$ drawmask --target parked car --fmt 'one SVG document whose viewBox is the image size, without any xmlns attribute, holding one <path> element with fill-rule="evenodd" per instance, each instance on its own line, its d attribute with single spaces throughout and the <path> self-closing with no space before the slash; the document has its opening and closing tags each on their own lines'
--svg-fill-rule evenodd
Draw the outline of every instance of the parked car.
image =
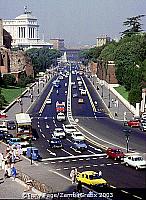
<svg viewBox="0 0 146 200">
<path fill-rule="evenodd" d="M 49 144 L 51 148 L 62 148 L 63 144 L 62 146 L 62 142 L 59 138 L 53 137 L 49 140 Z"/>
<path fill-rule="evenodd" d="M 7 124 L 7 122 L 5 121 L 0 121 L 0 130 L 3 130 L 5 132 L 3 133 L 8 133 Z"/>
<path fill-rule="evenodd" d="M 77 174 L 77 181 L 80 181 L 81 183 L 86 185 L 90 187 L 102 187 L 107 186 L 107 181 L 103 179 L 103 178 L 99 176 L 97 172 L 93 171 L 84 171 L 82 172 Z"/>
<path fill-rule="evenodd" d="M 6 143 L 9 143 L 9 141 L 12 137 L 13 139 L 13 135 L 9 133 L 5 133 L 7 134 L 4 134 L 4 139 L 2 140 Z"/>
<path fill-rule="evenodd" d="M 146 162 L 143 158 L 142 156 L 138 155 L 130 155 L 124 158 L 124 162 L 126 166 L 131 166 L 136 168 L 136 170 L 141 169 L 145 169 L 146 167 Z"/>
<path fill-rule="evenodd" d="M 9 117 L 5 114 L 7 113 L 0 113 L 0 118 L 6 118 Z"/>
<path fill-rule="evenodd" d="M 75 132 L 73 132 L 72 135 L 72 139 L 75 140 L 85 140 L 85 138 L 81 132 L 77 131 Z"/>
<path fill-rule="evenodd" d="M 76 149 L 76 150 L 83 151 L 87 149 L 87 145 L 84 140 L 81 140 L 75 139 L 74 138 L 72 147 Z"/>
<path fill-rule="evenodd" d="M 122 151 L 123 150 L 121 150 L 117 148 L 113 148 L 115 147 L 111 148 L 108 148 L 106 152 L 107 156 L 108 157 L 116 160 L 119 159 L 123 159 L 125 155 Z"/>
<path fill-rule="evenodd" d="M 140 121 L 136 119 L 132 120 L 131 120 L 127 122 L 128 126 L 133 127 L 140 127 Z"/>
<path fill-rule="evenodd" d="M 16 125 L 15 121 L 7 121 L 7 126 L 8 130 L 16 129 Z"/>
<path fill-rule="evenodd" d="M 21 139 L 16 137 L 17 138 L 10 138 L 9 143 L 11 145 L 16 145 L 20 143 L 21 141 Z"/>
<path fill-rule="evenodd" d="M 66 135 L 63 129 L 61 128 L 55 128 L 55 130 L 53 132 L 53 136 L 57 138 L 65 138 L 66 136 Z"/>
</svg>

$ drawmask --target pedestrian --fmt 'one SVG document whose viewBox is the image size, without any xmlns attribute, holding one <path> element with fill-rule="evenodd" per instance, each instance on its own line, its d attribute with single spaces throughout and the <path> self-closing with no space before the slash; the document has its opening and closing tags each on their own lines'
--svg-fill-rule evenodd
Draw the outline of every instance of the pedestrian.
<svg viewBox="0 0 146 200">
<path fill-rule="evenodd" d="M 77 185 L 77 192 L 82 193 L 82 184 L 80 180 Z"/>
<path fill-rule="evenodd" d="M 76 175 L 75 174 L 75 169 L 73 168 L 70 173 L 71 181 L 72 179 L 72 184 L 76 183 L 75 182 Z"/>
<path fill-rule="evenodd" d="M 102 175 L 102 171 L 100 169 L 98 172 L 98 175 L 101 179 Z"/>
<path fill-rule="evenodd" d="M 13 167 L 11 169 L 11 174 L 13 178 L 13 180 L 15 180 L 17 172 L 15 166 L 13 164 Z"/>
</svg>

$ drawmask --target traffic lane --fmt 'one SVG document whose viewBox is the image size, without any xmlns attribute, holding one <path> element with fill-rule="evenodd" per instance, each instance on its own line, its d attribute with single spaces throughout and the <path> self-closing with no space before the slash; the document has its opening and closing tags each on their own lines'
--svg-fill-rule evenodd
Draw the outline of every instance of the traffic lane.
<svg viewBox="0 0 146 200">
<path fill-rule="evenodd" d="M 83 75 L 82 78 L 83 76 L 83 80 L 84 80 L 87 87 L 89 91 L 94 103 L 95 103 L 96 100 L 97 104 L 96 106 L 98 110 L 99 109 L 103 111 L 104 113 L 108 114 L 108 111 L 104 104 L 100 98 L 97 92 L 90 82 L 87 77 Z"/>
<path fill-rule="evenodd" d="M 104 157 L 98 158 L 94 157 L 96 158 L 90 158 L 68 159 L 64 160 L 52 161 L 48 164 L 58 172 L 62 172 L 65 176 L 68 176 L 71 170 L 75 167 L 77 168 L 79 172 L 91 170 L 96 171 L 101 170 L 103 174 L 103 178 L 111 185 L 113 185 L 122 190 L 128 191 L 129 193 L 129 189 L 134 188 L 144 189 L 146 185 L 146 171 L 142 170 L 136 171 L 135 169 L 124 166 L 120 162 L 116 162 L 111 160 Z M 138 193 L 138 190 L 130 190 L 131 196 L 133 195 L 137 195 L 142 196 L 142 194 Z M 120 170 L 120 175 L 119 173 Z"/>
<path fill-rule="evenodd" d="M 38 98 L 38 99 L 35 103 L 31 108 L 30 110 L 29 108 L 29 113 L 35 116 L 38 115 L 39 112 L 42 106 L 42 105 L 46 98 L 51 88 L 52 84 L 52 83 L 56 78 L 56 76 L 54 76 L 51 81 L 52 82 L 50 82 L 46 85 L 44 90 L 43 93 L 41 93 L 39 97 Z"/>
<path fill-rule="evenodd" d="M 105 144 L 108 142 L 116 146 L 116 145 L 121 146 L 124 148 L 126 147 L 126 140 L 125 133 L 122 131 L 126 128 L 124 126 L 109 118 L 96 118 L 98 119 L 90 118 L 79 118 L 79 120 L 78 124 L 85 129 L 90 133 L 103 140 L 105 140 L 100 142 Z M 142 132 L 139 135 L 139 131 L 134 130 L 130 135 L 129 142 L 129 148 L 142 153 L 146 152 L 146 145 L 145 147 L 146 141 L 146 134 Z M 85 135 L 89 136 L 89 134 L 85 132 L 84 131 Z M 99 139 L 95 138 L 93 139 L 97 139 L 97 140 Z"/>
</svg>

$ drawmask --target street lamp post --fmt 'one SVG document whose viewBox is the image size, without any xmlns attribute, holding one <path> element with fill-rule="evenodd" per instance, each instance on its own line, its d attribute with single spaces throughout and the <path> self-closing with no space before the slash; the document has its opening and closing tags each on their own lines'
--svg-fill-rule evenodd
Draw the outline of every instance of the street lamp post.
<svg viewBox="0 0 146 200">
<path fill-rule="evenodd" d="M 129 138 L 131 130 L 125 129 L 122 131 L 125 132 L 126 142 L 127 154 L 129 151 Z"/>
<path fill-rule="evenodd" d="M 30 137 L 29 141 L 31 150 L 30 154 L 31 166 L 32 164 L 32 141 Z"/>
<path fill-rule="evenodd" d="M 111 95 L 110 92 L 110 70 L 109 73 L 109 97 L 108 108 L 110 108 Z"/>
<path fill-rule="evenodd" d="M 21 98 L 20 97 L 19 102 L 21 109 L 21 113 L 23 113 L 23 103 Z"/>
<path fill-rule="evenodd" d="M 39 78 L 38 80 L 38 86 L 37 91 L 39 95 Z"/>
</svg>

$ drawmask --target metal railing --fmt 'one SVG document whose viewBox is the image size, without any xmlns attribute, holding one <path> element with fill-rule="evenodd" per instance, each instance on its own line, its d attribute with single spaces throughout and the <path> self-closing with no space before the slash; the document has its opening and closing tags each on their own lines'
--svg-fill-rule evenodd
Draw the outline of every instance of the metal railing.
<svg viewBox="0 0 146 200">
<path fill-rule="evenodd" d="M 28 183 L 32 186 L 30 187 L 34 187 L 37 191 L 38 190 L 43 193 L 53 193 L 53 191 L 52 187 L 40 182 L 39 181 L 34 179 L 28 175 L 19 170 L 17 170 L 17 178 L 26 183 L 27 185 Z"/>
</svg>

